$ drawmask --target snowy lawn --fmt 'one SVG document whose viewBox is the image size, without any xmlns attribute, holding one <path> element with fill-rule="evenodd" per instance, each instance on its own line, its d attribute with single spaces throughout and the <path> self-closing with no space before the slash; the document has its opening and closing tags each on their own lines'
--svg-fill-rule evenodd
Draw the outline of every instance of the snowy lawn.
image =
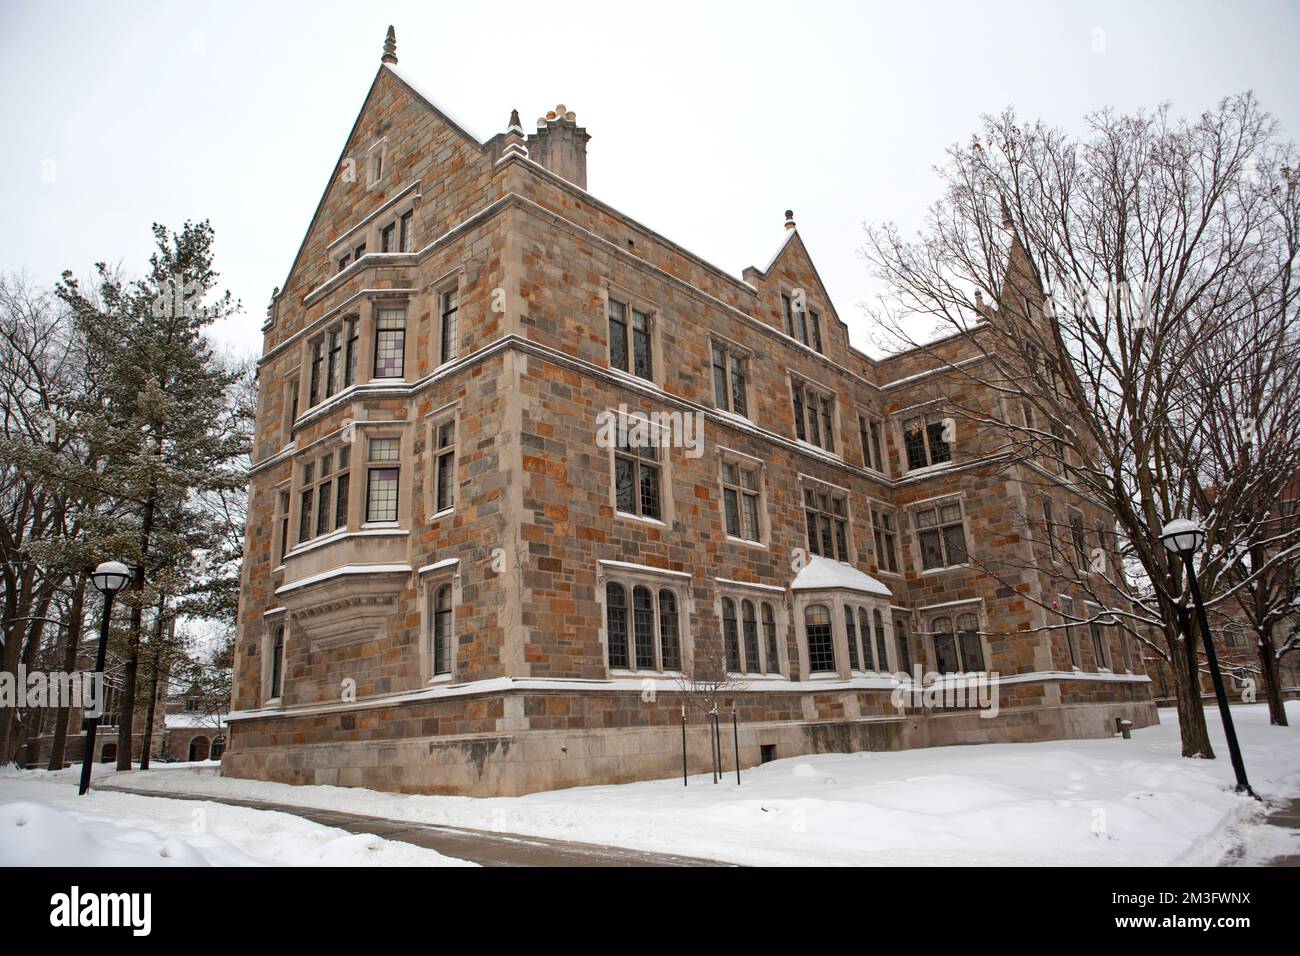
<svg viewBox="0 0 1300 956">
<path fill-rule="evenodd" d="M 258 865 L 365 866 L 403 865 L 436 866 L 474 865 L 411 845 L 315 824 L 290 814 L 200 802 L 99 791 L 78 798 L 74 773 L 10 772 L 0 776 L 0 866 L 254 866 Z"/>
<path fill-rule="evenodd" d="M 676 779 L 555 791 L 516 798 L 469 798 L 402 795 L 335 787 L 301 787 L 217 777 L 212 765 L 173 765 L 144 773 L 104 773 L 102 780 L 126 786 L 262 800 L 412 821 L 456 825 L 757 864 L 921 865 L 933 864 L 1164 865 L 1219 863 L 1244 851 L 1243 862 L 1257 862 L 1282 853 L 1300 853 L 1300 832 L 1260 825 L 1266 808 L 1231 791 L 1232 772 L 1216 711 L 1206 710 L 1218 760 L 1183 760 L 1173 711 L 1161 711 L 1162 725 L 1134 732 L 1134 738 L 990 745 L 790 758 L 744 772 L 738 788 L 733 775 L 714 786 L 708 776 L 692 776 L 689 788 Z M 1300 727 L 1270 728 L 1263 704 L 1233 708 L 1251 781 L 1263 796 L 1277 800 L 1300 795 Z M 23 794 L 75 785 L 75 769 L 56 774 L 24 773 Z M 194 804 L 177 808 L 175 823 L 183 829 Z M 1289 703 L 1289 718 L 1300 725 L 1300 702 Z M 0 777 L 0 800 L 11 781 Z M 260 847 L 267 830 L 250 839 Z"/>
</svg>

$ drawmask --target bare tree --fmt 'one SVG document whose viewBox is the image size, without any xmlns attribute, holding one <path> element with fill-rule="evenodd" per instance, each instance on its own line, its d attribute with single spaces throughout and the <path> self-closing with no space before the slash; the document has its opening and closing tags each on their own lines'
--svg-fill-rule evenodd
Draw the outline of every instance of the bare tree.
<svg viewBox="0 0 1300 956">
<path fill-rule="evenodd" d="M 998 437 L 1003 465 L 1015 479 L 1094 502 L 1113 516 L 1114 526 L 1099 530 L 1101 550 L 1114 560 L 1100 569 L 1077 548 L 1078 530 L 1046 529 L 1066 560 L 1046 570 L 1093 592 L 1105 620 L 1115 622 L 1170 663 L 1175 680 L 1184 756 L 1212 756 L 1199 691 L 1196 631 L 1182 562 L 1162 548 L 1159 531 L 1171 517 L 1197 516 L 1208 533 L 1195 570 L 1212 606 L 1297 555 L 1294 546 L 1268 548 L 1260 564 L 1229 580 L 1251 545 L 1273 541 L 1267 520 L 1248 502 L 1275 500 L 1300 463 L 1300 420 L 1287 412 L 1297 405 L 1296 291 L 1290 275 L 1300 229 L 1300 197 L 1292 148 L 1277 142 L 1274 120 L 1247 94 L 1230 98 L 1193 120 L 1175 119 L 1167 107 L 1127 116 L 1105 111 L 1088 116 L 1087 134 L 1079 141 L 1040 122 L 1022 127 L 1011 111 L 989 118 L 967 147 L 953 147 L 939 172 L 944 190 L 916 241 L 905 241 L 894 226 L 870 228 L 863 254 L 890 288 L 870 310 L 895 343 L 926 350 L 954 378 L 973 382 L 990 401 L 952 404 L 951 415 Z M 976 350 L 975 361 L 959 361 L 944 343 L 923 343 L 910 329 L 926 318 Z"/>
</svg>

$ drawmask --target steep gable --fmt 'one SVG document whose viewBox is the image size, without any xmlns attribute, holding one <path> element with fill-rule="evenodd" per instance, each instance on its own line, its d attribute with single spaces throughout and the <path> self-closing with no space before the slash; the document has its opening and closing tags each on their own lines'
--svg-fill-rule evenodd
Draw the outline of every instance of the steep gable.
<svg viewBox="0 0 1300 956">
<path fill-rule="evenodd" d="M 490 199 L 493 168 L 483 144 L 438 108 L 395 69 L 384 63 L 376 74 L 324 190 L 272 311 L 273 337 L 277 339 L 292 332 L 302 319 L 293 315 L 308 294 L 337 272 L 337 261 L 330 248 L 355 231 L 359 236 L 366 223 L 396 200 L 408 201 L 418 194 L 413 247 L 417 250 L 465 218 L 468 213 Z M 382 174 L 372 183 L 371 158 L 382 151 Z"/>
</svg>

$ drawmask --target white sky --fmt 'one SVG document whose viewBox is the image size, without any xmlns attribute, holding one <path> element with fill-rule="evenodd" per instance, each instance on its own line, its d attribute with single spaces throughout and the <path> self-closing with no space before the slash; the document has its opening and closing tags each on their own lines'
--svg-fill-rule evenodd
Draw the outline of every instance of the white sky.
<svg viewBox="0 0 1300 956">
<path fill-rule="evenodd" d="M 400 65 L 440 107 L 478 134 L 502 131 L 514 106 L 526 124 L 562 101 L 590 132 L 590 192 L 735 275 L 749 264 L 764 266 L 782 237 L 782 210 L 790 208 L 857 346 L 876 352 L 858 304 L 877 288 L 857 251 L 863 222 L 894 220 L 911 233 L 939 189 L 932 170 L 948 144 L 967 141 L 982 114 L 1013 104 L 1022 115 L 1077 129 L 1084 112 L 1110 104 L 1125 111 L 1167 100 L 1191 115 L 1229 94 L 1253 88 L 1294 138 L 1300 95 L 1295 49 L 1300 3 L 1011 3 L 657 2 L 634 4 L 281 2 L 145 3 L 0 0 L 0 130 L 1 270 L 52 282 L 65 267 L 84 277 L 101 258 L 140 273 L 151 247 L 149 223 L 211 218 L 217 233 L 217 268 L 246 311 L 215 330 L 218 339 L 241 350 L 258 351 L 265 304 L 284 276 L 378 64 L 386 25 L 396 26 Z"/>
</svg>

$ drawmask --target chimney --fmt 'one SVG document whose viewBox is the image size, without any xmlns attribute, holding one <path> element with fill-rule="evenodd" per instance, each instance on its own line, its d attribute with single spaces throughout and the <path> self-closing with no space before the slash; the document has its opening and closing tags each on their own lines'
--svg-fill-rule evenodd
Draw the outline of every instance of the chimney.
<svg viewBox="0 0 1300 956">
<path fill-rule="evenodd" d="M 553 173 L 586 190 L 586 145 L 590 137 L 586 130 L 576 125 L 576 114 L 561 104 L 537 121 L 537 132 L 528 136 L 526 144 L 529 157 Z"/>
</svg>

